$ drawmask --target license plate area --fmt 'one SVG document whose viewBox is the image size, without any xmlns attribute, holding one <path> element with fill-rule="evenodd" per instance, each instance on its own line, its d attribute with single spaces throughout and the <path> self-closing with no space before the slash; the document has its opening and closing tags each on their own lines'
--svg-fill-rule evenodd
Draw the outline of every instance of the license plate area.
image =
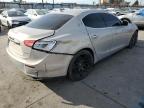
<svg viewBox="0 0 144 108">
<path fill-rule="evenodd" d="M 8 40 L 8 46 L 11 51 L 12 52 L 16 55 L 24 56 L 23 55 L 23 54 L 20 44 L 12 41 L 9 39 Z"/>
</svg>

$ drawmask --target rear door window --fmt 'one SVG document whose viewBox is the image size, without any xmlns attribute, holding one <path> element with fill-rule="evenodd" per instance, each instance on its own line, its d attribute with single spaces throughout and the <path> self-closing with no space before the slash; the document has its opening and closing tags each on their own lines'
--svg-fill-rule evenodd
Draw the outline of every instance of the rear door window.
<svg viewBox="0 0 144 108">
<path fill-rule="evenodd" d="M 106 27 L 118 26 L 122 25 L 121 24 L 120 20 L 116 17 L 110 14 L 106 13 L 102 13 L 101 15 L 103 19 L 104 20 L 106 25 L 108 26 Z"/>
<path fill-rule="evenodd" d="M 46 14 L 48 15 L 42 16 L 42 17 L 38 19 L 33 21 L 26 25 L 27 26 L 32 28 L 43 29 L 56 30 L 60 28 L 61 27 L 73 17 L 72 15 L 62 14 Z"/>
<path fill-rule="evenodd" d="M 101 28 L 106 27 L 104 22 L 101 16 L 100 17 L 100 13 L 93 13 L 91 14 L 90 14 L 83 18 L 83 22 L 85 25 L 85 26 L 93 28 Z"/>
</svg>

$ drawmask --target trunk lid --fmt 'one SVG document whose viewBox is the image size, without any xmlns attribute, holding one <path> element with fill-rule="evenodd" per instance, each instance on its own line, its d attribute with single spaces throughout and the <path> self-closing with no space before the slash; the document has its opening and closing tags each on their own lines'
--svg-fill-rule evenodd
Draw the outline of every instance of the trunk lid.
<svg viewBox="0 0 144 108">
<path fill-rule="evenodd" d="M 25 46 L 24 44 L 24 40 L 36 40 L 46 37 L 54 35 L 55 31 L 53 30 L 48 30 L 40 29 L 32 28 L 24 26 L 20 27 L 14 29 L 11 29 L 8 34 L 8 47 L 11 52 L 12 53 L 17 56 L 19 56 L 23 58 L 29 58 L 32 48 L 30 47 Z"/>
</svg>

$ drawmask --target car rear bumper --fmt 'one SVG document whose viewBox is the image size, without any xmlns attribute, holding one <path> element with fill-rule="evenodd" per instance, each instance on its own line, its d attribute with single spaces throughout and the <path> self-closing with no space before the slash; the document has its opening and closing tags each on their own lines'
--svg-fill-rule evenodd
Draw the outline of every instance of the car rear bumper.
<svg viewBox="0 0 144 108">
<path fill-rule="evenodd" d="M 11 60 L 18 68 L 20 70 L 26 74 L 26 75 L 37 78 L 52 77 L 65 76 L 67 73 L 68 67 L 71 60 L 73 56 L 71 55 L 55 54 L 47 54 L 47 57 L 39 63 L 34 65 L 29 63 L 28 65 L 26 62 L 26 61 L 21 60 L 12 54 L 11 51 L 10 52 L 8 48 L 6 49 L 9 56 Z"/>
</svg>

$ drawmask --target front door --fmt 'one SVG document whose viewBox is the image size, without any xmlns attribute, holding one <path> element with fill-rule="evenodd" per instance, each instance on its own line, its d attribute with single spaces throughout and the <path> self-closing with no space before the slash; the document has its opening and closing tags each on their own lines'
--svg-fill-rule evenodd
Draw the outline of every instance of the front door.
<svg viewBox="0 0 144 108">
<path fill-rule="evenodd" d="M 126 26 L 122 25 L 121 21 L 116 17 L 110 14 L 104 13 L 100 15 L 103 17 L 103 18 L 106 25 L 110 32 L 114 32 L 112 36 L 113 36 L 113 51 L 115 51 L 121 49 L 121 48 L 126 46 L 128 42 L 129 36 L 128 29 L 127 31 L 128 27 L 129 26 Z"/>
<path fill-rule="evenodd" d="M 114 31 L 109 31 L 112 29 L 107 28 L 101 16 L 100 17 L 100 13 L 94 13 L 90 14 L 83 18 L 83 23 L 84 23 L 89 36 L 93 46 L 95 49 L 96 53 L 99 58 L 100 59 L 109 55 L 110 55 L 113 47 L 113 39 Z"/>
</svg>

